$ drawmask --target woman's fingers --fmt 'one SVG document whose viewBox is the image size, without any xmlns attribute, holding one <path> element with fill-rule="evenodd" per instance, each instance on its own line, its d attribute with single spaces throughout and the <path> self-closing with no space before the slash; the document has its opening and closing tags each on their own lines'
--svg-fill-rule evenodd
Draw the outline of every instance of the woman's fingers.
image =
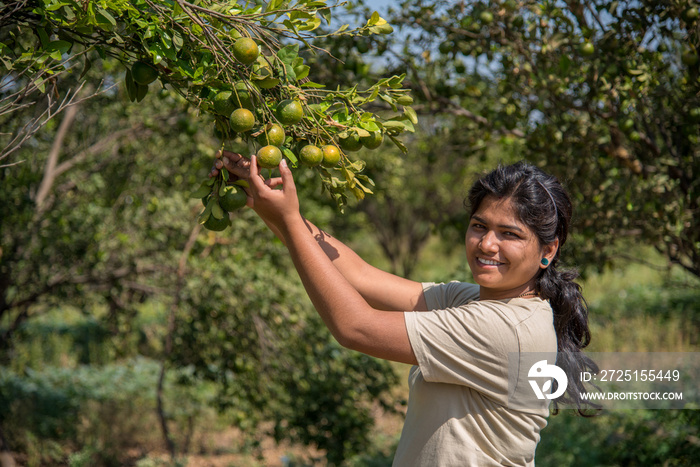
<svg viewBox="0 0 700 467">
<path fill-rule="evenodd" d="M 279 168 L 281 176 L 281 181 L 283 186 L 283 190 L 290 193 L 296 193 L 296 189 L 292 173 L 287 164 L 286 160 L 283 159 L 280 164 Z"/>
<path fill-rule="evenodd" d="M 269 187 L 273 189 L 279 187 L 277 186 L 283 185 L 283 179 L 280 177 L 274 177 L 276 178 L 272 178 L 265 180 L 265 184 Z"/>
<path fill-rule="evenodd" d="M 250 161 L 250 172 L 249 185 L 253 188 L 258 192 L 265 187 L 265 183 L 264 179 L 261 175 L 257 163 L 257 159 L 255 155 L 252 155 Z"/>
<path fill-rule="evenodd" d="M 224 150 L 220 150 L 215 153 L 216 160 L 209 174 L 210 178 L 215 177 L 219 174 L 222 168 L 226 168 L 228 172 L 237 178 L 244 179 L 248 179 L 250 175 L 250 160 L 240 154 Z"/>
</svg>

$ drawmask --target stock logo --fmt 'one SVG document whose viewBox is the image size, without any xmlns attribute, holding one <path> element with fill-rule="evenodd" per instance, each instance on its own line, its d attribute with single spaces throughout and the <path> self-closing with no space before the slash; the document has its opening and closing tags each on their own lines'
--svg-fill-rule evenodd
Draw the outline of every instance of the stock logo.
<svg viewBox="0 0 700 467">
<path fill-rule="evenodd" d="M 542 360 L 532 365 L 528 373 L 528 378 L 549 378 L 540 386 L 537 380 L 529 379 L 529 383 L 538 399 L 554 399 L 563 395 L 567 388 L 568 380 L 564 371 L 557 366 L 548 364 L 546 360 Z M 552 378 L 556 380 L 558 385 L 556 392 L 549 394 L 552 387 Z"/>
</svg>

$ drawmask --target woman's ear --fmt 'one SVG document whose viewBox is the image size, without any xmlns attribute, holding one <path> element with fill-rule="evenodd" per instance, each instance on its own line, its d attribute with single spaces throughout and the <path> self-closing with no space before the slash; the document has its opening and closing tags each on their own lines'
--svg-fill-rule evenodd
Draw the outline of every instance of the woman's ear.
<svg viewBox="0 0 700 467">
<path fill-rule="evenodd" d="M 547 268 L 549 264 L 551 264 L 557 253 L 559 246 L 559 238 L 549 244 L 545 245 L 542 250 L 542 257 L 540 265 L 541 268 Z"/>
</svg>

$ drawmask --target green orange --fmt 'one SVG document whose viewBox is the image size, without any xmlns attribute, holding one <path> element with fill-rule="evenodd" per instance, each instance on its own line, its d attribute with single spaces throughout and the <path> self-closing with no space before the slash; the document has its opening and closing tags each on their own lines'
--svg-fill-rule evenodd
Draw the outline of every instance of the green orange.
<svg viewBox="0 0 700 467">
<path fill-rule="evenodd" d="M 237 210 L 245 206 L 247 202 L 247 194 L 242 188 L 233 186 L 226 186 L 224 195 L 219 197 L 219 204 L 222 209 L 228 212 Z"/>
<path fill-rule="evenodd" d="M 136 61 L 132 66 L 131 71 L 133 79 L 137 84 L 144 85 L 148 85 L 157 79 L 158 73 L 156 69 L 151 65 L 142 61 Z"/>
<path fill-rule="evenodd" d="M 322 163 L 324 158 L 324 153 L 322 149 L 314 145 L 309 144 L 302 147 L 299 153 L 299 158 L 303 164 L 313 167 L 318 165 Z"/>
<path fill-rule="evenodd" d="M 682 14 L 682 18 L 687 22 L 691 22 L 695 21 L 698 17 L 700 13 L 697 7 L 690 7 L 685 10 Z"/>
<path fill-rule="evenodd" d="M 362 143 L 358 134 L 352 133 L 345 137 L 339 139 L 339 145 L 343 150 L 352 152 L 357 151 L 362 148 Z"/>
<path fill-rule="evenodd" d="M 233 50 L 234 58 L 245 65 L 248 65 L 256 61 L 259 55 L 259 51 L 257 43 L 253 40 L 249 38 L 244 37 L 239 39 L 234 43 Z"/>
<path fill-rule="evenodd" d="M 301 121 L 303 117 L 303 108 L 299 100 L 287 99 L 282 101 L 277 105 L 276 112 L 276 116 L 280 123 L 284 125 L 293 125 Z"/>
<path fill-rule="evenodd" d="M 493 14 L 489 11 L 484 11 L 480 13 L 479 17 L 482 23 L 486 25 L 488 25 L 492 23 L 494 19 L 494 18 Z"/>
<path fill-rule="evenodd" d="M 325 167 L 329 168 L 337 166 L 340 161 L 340 150 L 336 146 L 332 145 L 326 145 L 322 147 L 323 158 L 322 165 Z"/>
<path fill-rule="evenodd" d="M 230 224 L 230 220 L 227 213 L 224 215 L 222 219 L 217 219 L 214 215 L 210 214 L 207 220 L 204 222 L 203 226 L 209 230 L 214 231 L 222 231 L 226 229 Z"/>
<path fill-rule="evenodd" d="M 588 42 L 584 42 L 586 43 L 581 44 L 580 49 L 581 54 L 585 56 L 590 56 L 594 54 L 595 52 L 595 47 L 592 43 Z"/>
<path fill-rule="evenodd" d="M 232 99 L 232 91 L 221 91 L 216 94 L 213 100 L 213 105 L 216 112 L 222 115 L 230 116 L 233 111 L 238 107 Z"/>
<path fill-rule="evenodd" d="M 362 145 L 369 149 L 375 149 L 379 147 L 383 142 L 384 137 L 381 131 L 374 131 L 370 132 L 369 136 L 364 136 L 360 138 Z"/>
<path fill-rule="evenodd" d="M 246 132 L 250 130 L 254 127 L 255 123 L 255 117 L 253 113 L 249 110 L 244 108 L 239 108 L 232 112 L 230 118 L 230 125 L 232 130 L 238 132 Z"/>
<path fill-rule="evenodd" d="M 280 80 L 277 78 L 268 77 L 268 78 L 259 79 L 254 81 L 254 83 L 258 88 L 263 89 L 270 89 L 276 86 L 280 83 Z"/>
<path fill-rule="evenodd" d="M 265 168 L 272 169 L 278 167 L 282 159 L 282 153 L 278 147 L 271 145 L 261 147 L 256 154 L 258 166 L 261 168 Z"/>
<path fill-rule="evenodd" d="M 278 146 L 278 147 L 284 144 L 285 139 L 286 135 L 283 127 L 277 124 L 273 124 L 268 128 L 263 130 L 263 131 L 257 138 L 258 143 L 263 146 L 269 145 Z"/>
</svg>

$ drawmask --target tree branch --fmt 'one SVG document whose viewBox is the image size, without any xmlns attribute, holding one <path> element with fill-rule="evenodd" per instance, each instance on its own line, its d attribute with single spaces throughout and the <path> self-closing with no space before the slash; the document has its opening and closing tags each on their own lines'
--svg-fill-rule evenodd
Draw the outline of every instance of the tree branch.
<svg viewBox="0 0 700 467">
<path fill-rule="evenodd" d="M 78 105 L 69 105 L 59 127 L 51 147 L 45 167 L 44 174 L 36 195 L 35 200 L 37 211 L 42 212 L 43 208 L 44 202 L 56 178 L 59 174 L 56 169 L 62 146 L 69 129 L 75 119 L 78 109 Z"/>
</svg>

